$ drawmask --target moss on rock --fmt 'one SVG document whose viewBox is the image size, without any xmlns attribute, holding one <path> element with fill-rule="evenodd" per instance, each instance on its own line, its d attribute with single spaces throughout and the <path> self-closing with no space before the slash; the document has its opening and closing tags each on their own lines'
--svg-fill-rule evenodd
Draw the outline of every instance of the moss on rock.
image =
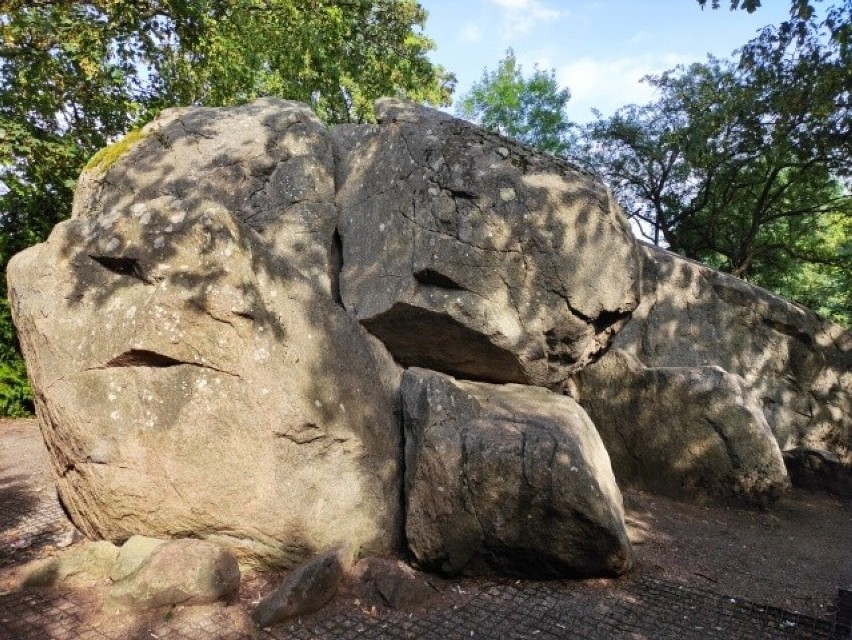
<svg viewBox="0 0 852 640">
<path fill-rule="evenodd" d="M 113 143 L 103 148 L 93 155 L 84 167 L 84 171 L 92 171 L 96 170 L 104 172 L 110 168 L 120 157 L 124 155 L 139 142 L 148 136 L 140 129 L 134 129 L 127 133 L 124 137 Z"/>
</svg>

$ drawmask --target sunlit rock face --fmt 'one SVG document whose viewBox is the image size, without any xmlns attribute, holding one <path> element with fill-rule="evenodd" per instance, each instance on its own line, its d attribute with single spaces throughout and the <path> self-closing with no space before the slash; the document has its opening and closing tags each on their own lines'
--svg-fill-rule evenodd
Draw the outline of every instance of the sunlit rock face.
<svg viewBox="0 0 852 640">
<path fill-rule="evenodd" d="M 620 480 L 634 479 L 644 486 L 662 484 L 658 469 L 669 467 L 680 448 L 661 444 L 679 437 L 669 432 L 660 435 L 661 423 L 675 424 L 685 434 L 705 442 L 700 448 L 721 451 L 730 445 L 722 431 L 713 436 L 712 424 L 719 424 L 720 399 L 728 396 L 729 411 L 748 406 L 760 410 L 781 451 L 801 449 L 828 453 L 852 474 L 852 337 L 848 332 L 802 308 L 747 283 L 661 249 L 641 245 L 643 277 L 640 305 L 622 331 L 617 335 L 609 352 L 593 366 L 576 377 L 582 389 L 578 398 L 599 427 L 612 455 L 617 450 L 632 455 L 632 461 L 615 467 Z M 683 380 L 703 378 L 708 367 L 716 367 L 737 378 L 735 395 L 720 388 L 715 400 L 708 404 L 694 402 L 694 394 L 682 391 Z M 636 407 L 629 430 L 636 447 L 629 447 L 611 424 L 625 423 L 624 403 Z M 694 485 L 680 489 L 668 482 L 666 493 L 686 496 L 697 492 Z M 685 370 L 673 387 L 665 382 L 673 367 Z M 660 445 L 655 456 L 646 456 L 641 446 L 657 441 Z M 648 380 L 667 394 L 651 397 Z M 751 420 L 752 437 L 760 432 Z M 760 495 L 746 491 L 757 500 Z"/>
<path fill-rule="evenodd" d="M 437 111 L 385 99 L 379 103 L 380 125 L 338 127 L 335 133 L 341 148 L 338 197 L 343 255 L 341 290 L 344 305 L 406 366 L 427 367 L 474 380 L 523 383 L 555 387 L 602 352 L 638 302 L 639 264 L 634 239 L 621 211 L 600 182 L 562 159 L 530 150 Z"/>
<path fill-rule="evenodd" d="M 36 396 L 37 413 L 54 463 L 60 495 L 76 523 L 87 535 L 118 541 L 137 533 L 157 537 L 199 536 L 229 542 L 260 563 L 290 565 L 331 545 L 347 543 L 375 553 L 397 548 L 401 528 L 399 463 L 401 440 L 394 390 L 382 384 L 392 363 L 358 323 L 333 301 L 328 266 L 335 224 L 333 155 L 326 129 L 308 109 L 294 103 L 267 101 L 231 110 L 192 109 L 167 112 L 144 130 L 140 141 L 109 167 L 84 173 L 73 219 L 57 226 L 47 242 L 19 254 L 9 266 L 10 293 Z"/>
</svg>

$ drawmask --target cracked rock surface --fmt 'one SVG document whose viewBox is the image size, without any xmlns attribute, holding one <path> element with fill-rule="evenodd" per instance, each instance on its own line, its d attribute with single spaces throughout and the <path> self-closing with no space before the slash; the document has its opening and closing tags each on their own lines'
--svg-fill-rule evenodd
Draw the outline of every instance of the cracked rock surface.
<svg viewBox="0 0 852 640">
<path fill-rule="evenodd" d="M 658 250 L 637 247 L 623 214 L 600 182 L 561 159 L 541 154 L 436 111 L 393 100 L 379 101 L 380 124 L 327 127 L 304 105 L 265 98 L 240 108 L 174 108 L 104 154 L 79 177 L 72 219 L 56 225 L 48 240 L 17 255 L 8 265 L 9 297 L 62 501 L 79 529 L 90 538 L 121 542 L 132 536 L 202 538 L 234 548 L 247 561 L 288 568 L 338 545 L 371 555 L 400 550 L 405 533 L 421 564 L 444 573 L 502 572 L 535 576 L 616 575 L 632 564 L 619 492 L 604 443 L 611 448 L 617 477 L 681 498 L 730 497 L 764 504 L 787 484 L 780 451 L 793 447 L 845 466 L 850 460 L 852 340 L 847 332 L 753 287 Z M 602 435 L 575 401 L 556 392 L 577 392 Z"/>
<path fill-rule="evenodd" d="M 338 185 L 343 261 L 340 285 L 343 302 L 403 365 L 431 368 L 468 379 L 556 386 L 602 351 L 638 302 L 639 266 L 634 239 L 623 215 L 601 183 L 563 160 L 535 152 L 439 112 L 385 98 L 376 106 L 382 124 L 370 127 L 346 125 L 334 129 L 339 154 Z"/>
<path fill-rule="evenodd" d="M 304 107 L 285 102 L 263 101 L 250 106 L 224 110 L 200 109 L 169 111 L 143 131 L 144 139 L 104 172 L 84 173 L 76 216 L 56 227 L 47 241 L 20 254 L 9 265 L 10 295 L 35 394 L 37 412 L 54 465 L 60 497 L 77 525 L 88 537 L 121 541 L 136 533 L 159 538 L 197 536 L 233 545 L 252 561 L 289 567 L 329 546 L 346 542 L 377 553 L 396 548 L 400 529 L 399 423 L 395 413 L 396 393 L 380 346 L 331 298 L 327 260 L 334 226 L 332 148 L 315 116 Z"/>
<path fill-rule="evenodd" d="M 571 399 L 538 387 L 467 382 L 425 369 L 411 368 L 403 375 L 402 394 L 406 439 L 405 464 L 406 536 L 415 558 L 424 568 L 450 575 L 496 572 L 529 577 L 572 577 L 622 574 L 632 565 L 632 552 L 625 528 L 622 497 L 616 484 L 605 447 L 587 414 Z"/>
</svg>

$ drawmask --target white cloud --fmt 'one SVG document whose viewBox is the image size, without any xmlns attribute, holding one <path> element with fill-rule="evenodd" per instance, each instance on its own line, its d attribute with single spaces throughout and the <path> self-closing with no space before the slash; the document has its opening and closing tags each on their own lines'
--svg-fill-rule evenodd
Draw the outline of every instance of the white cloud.
<svg viewBox="0 0 852 640">
<path fill-rule="evenodd" d="M 688 56 L 673 54 L 657 54 L 640 56 L 624 56 L 611 59 L 589 58 L 580 58 L 557 68 L 557 80 L 561 86 L 566 86 L 571 90 L 572 97 L 568 105 L 569 114 L 575 121 L 584 122 L 592 119 L 591 109 L 596 108 L 607 116 L 620 107 L 631 103 L 642 104 L 653 100 L 655 90 L 651 85 L 640 81 L 645 76 L 658 74 L 679 64 L 687 64 L 697 59 Z"/>
<path fill-rule="evenodd" d="M 528 33 L 536 24 L 540 22 L 557 20 L 565 15 L 563 11 L 546 6 L 541 0 L 489 0 L 493 4 L 503 9 L 503 27 L 506 36 L 519 33 Z"/>
<path fill-rule="evenodd" d="M 482 37 L 482 30 L 478 25 L 472 24 L 466 24 L 462 30 L 460 36 L 462 43 L 477 43 L 481 41 Z"/>
</svg>

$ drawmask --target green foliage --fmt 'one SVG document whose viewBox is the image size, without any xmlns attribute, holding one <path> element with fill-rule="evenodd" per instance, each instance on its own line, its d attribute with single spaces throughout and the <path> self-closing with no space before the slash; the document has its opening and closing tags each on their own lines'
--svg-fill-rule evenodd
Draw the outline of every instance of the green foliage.
<svg viewBox="0 0 852 640">
<path fill-rule="evenodd" d="M 350 0 L 346 2 L 327 0 L 205 0 L 191 16 L 200 35 L 189 42 L 170 39 L 158 65 L 162 106 L 173 104 L 225 105 L 242 103 L 264 95 L 275 95 L 308 103 L 328 122 L 353 122 L 373 119 L 372 102 L 384 94 L 437 104 L 448 104 L 455 79 L 427 59 L 434 44 L 420 32 L 427 14 L 414 0 Z"/>
<path fill-rule="evenodd" d="M 0 299 L 0 415 L 14 417 L 20 417 L 32 414 L 33 404 L 32 393 L 28 382 L 24 363 L 16 346 L 16 338 L 7 299 Z"/>
<path fill-rule="evenodd" d="M 276 96 L 307 102 L 328 122 L 361 121 L 373 119 L 372 102 L 384 94 L 437 104 L 449 104 L 455 78 L 427 60 L 432 43 L 421 31 L 427 15 L 415 0 L 87 0 L 4 0 L 0 5 L 0 266 L 3 270 L 13 254 L 46 238 L 53 226 L 70 214 L 74 183 L 89 157 L 133 128 L 141 127 L 164 107 L 183 105 L 235 105 L 263 96 Z M 92 159 L 96 163 L 108 162 L 123 148 L 120 143 Z M 5 277 L 0 278 L 0 297 L 5 296 Z M 14 380 L 15 368 L 2 374 Z M 13 333 L 2 345 L 13 345 Z"/>
<path fill-rule="evenodd" d="M 852 159 L 852 119 L 848 97 L 852 79 L 849 51 L 833 36 L 840 13 L 832 10 L 825 21 L 791 19 L 777 28 L 769 28 L 743 48 L 739 62 L 710 59 L 707 63 L 681 67 L 650 79 L 660 97 L 650 105 L 625 107 L 610 118 L 600 118 L 586 130 L 584 160 L 605 176 L 646 237 L 688 257 L 702 261 L 806 303 L 846 323 L 852 313 L 843 274 L 852 271 L 852 255 L 841 247 L 848 247 L 852 202 L 848 186 Z M 848 21 L 852 7 L 847 3 L 844 10 Z"/>
<path fill-rule="evenodd" d="M 512 50 L 509 49 L 495 71 L 484 70 L 482 77 L 460 101 L 456 110 L 459 116 L 475 122 L 484 128 L 493 131 L 548 152 L 559 154 L 565 153 L 570 145 L 569 136 L 571 125 L 565 112 L 565 107 L 570 97 L 569 89 L 559 89 L 554 72 L 545 72 L 536 67 L 531 77 L 525 78 Z"/>
<path fill-rule="evenodd" d="M 755 283 L 774 291 L 811 309 L 823 316 L 848 328 L 852 328 L 852 252 L 852 218 L 837 214 L 822 216 L 808 234 L 799 235 L 809 246 L 804 248 L 810 256 L 822 254 L 822 259 L 800 260 L 795 253 L 778 255 L 781 263 L 759 269 L 754 278 Z"/>
</svg>

